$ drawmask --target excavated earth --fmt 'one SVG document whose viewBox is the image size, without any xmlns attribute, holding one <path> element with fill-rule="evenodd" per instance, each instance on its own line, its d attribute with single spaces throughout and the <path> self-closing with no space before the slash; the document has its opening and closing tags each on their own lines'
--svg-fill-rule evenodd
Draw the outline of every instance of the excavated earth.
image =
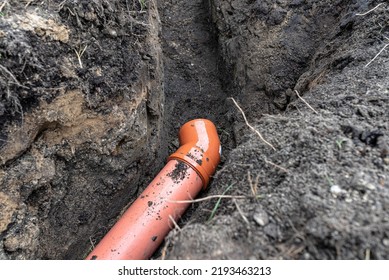
<svg viewBox="0 0 389 280">
<path fill-rule="evenodd" d="M 179 222 L 180 230 L 172 230 L 153 259 L 389 259 L 389 46 L 389 5 L 386 1 L 358 0 L 291 0 L 196 0 L 192 1 L 120 0 L 77 0 L 21 1 L 7 0 L 0 5 L 0 259 L 83 259 L 163 166 L 167 155 L 178 148 L 177 132 L 180 126 L 192 118 L 208 118 L 216 124 L 223 147 L 221 163 L 203 197 L 225 194 L 230 198 L 211 199 L 193 204 Z"/>
</svg>

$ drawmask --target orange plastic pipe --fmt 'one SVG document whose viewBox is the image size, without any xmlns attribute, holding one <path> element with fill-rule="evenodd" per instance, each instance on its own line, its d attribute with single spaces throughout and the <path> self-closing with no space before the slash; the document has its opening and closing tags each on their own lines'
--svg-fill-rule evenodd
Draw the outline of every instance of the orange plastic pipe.
<svg viewBox="0 0 389 280">
<path fill-rule="evenodd" d="M 189 200 L 195 198 L 202 188 L 206 187 L 220 160 L 221 147 L 216 128 L 211 121 L 203 119 L 195 119 L 181 126 L 179 136 L 181 147 L 169 157 L 166 165 L 106 235 L 86 258 L 92 260 L 122 260 L 126 259 L 138 260 L 150 258 L 162 242 L 164 238 L 173 227 L 172 219 L 177 221 L 191 203 L 174 203 L 178 200 Z"/>
</svg>

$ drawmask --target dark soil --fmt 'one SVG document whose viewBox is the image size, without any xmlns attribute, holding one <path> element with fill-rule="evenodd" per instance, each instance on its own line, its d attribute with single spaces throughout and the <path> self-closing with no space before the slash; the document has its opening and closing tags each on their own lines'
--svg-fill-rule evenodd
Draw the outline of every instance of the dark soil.
<svg viewBox="0 0 389 280">
<path fill-rule="evenodd" d="M 234 76 L 232 85 L 238 89 L 236 98 L 255 127 L 276 150 L 267 145 L 247 127 L 236 109 L 235 136 L 239 146 L 230 153 L 228 160 L 216 175 L 212 187 L 211 194 L 220 194 L 232 185 L 228 194 L 260 197 L 241 200 L 224 200 L 212 221 L 204 221 L 217 201 L 202 203 L 200 210 L 179 234 L 170 234 L 172 247 L 168 258 L 177 259 L 389 259 L 389 177 L 389 138 L 388 134 L 389 122 L 389 51 L 383 51 L 373 62 L 366 66 L 388 42 L 389 28 L 389 7 L 386 3 L 365 16 L 355 15 L 375 7 L 380 1 L 213 1 L 212 13 L 219 37 L 219 47 L 227 68 Z M 296 89 L 312 109 L 295 94 Z"/>
<path fill-rule="evenodd" d="M 235 146 L 234 139 L 231 129 L 232 121 L 229 111 L 229 105 L 227 99 L 229 91 L 224 88 L 221 80 L 224 74 L 219 68 L 219 59 L 217 45 L 217 38 L 211 29 L 212 25 L 208 7 L 203 0 L 193 1 L 160 1 L 159 9 L 161 17 L 162 29 L 162 43 L 164 58 L 165 92 L 165 111 L 166 119 L 164 127 L 170 136 L 167 142 L 172 143 L 169 148 L 170 153 L 174 152 L 179 146 L 177 135 L 180 127 L 187 121 L 198 118 L 205 118 L 213 121 L 220 131 L 220 136 L 223 148 L 222 163 L 226 158 L 229 152 Z"/>
<path fill-rule="evenodd" d="M 177 135 L 180 126 L 192 118 L 209 118 L 218 127 L 223 149 L 222 162 L 210 185 L 202 196 L 221 194 L 247 196 L 243 199 L 223 199 L 214 216 L 216 199 L 195 203 L 179 223 L 182 231 L 172 231 L 154 258 L 193 259 L 389 259 L 389 80 L 389 49 L 383 49 L 389 42 L 389 5 L 385 2 L 368 0 L 328 1 L 259 1 L 249 0 L 141 1 L 69 0 L 34 2 L 6 1 L 0 16 L 0 259 L 82 259 L 160 169 L 166 157 L 179 147 Z M 234 97 L 250 122 L 275 149 L 267 144 L 247 126 L 240 112 L 229 97 Z M 375 10 L 365 15 L 358 15 L 378 6 Z"/>
<path fill-rule="evenodd" d="M 160 137 L 163 118 L 163 74 L 159 36 L 159 19 L 155 4 L 151 0 L 147 7 L 141 6 L 139 1 L 75 1 L 29 1 L 28 5 L 22 1 L 8 1 L 2 10 L 0 25 L 0 127 L 1 131 L 0 178 L 0 259 L 65 259 L 83 258 L 94 243 L 107 231 L 123 208 L 136 196 L 139 187 L 147 184 L 149 175 L 155 175 L 163 164 L 160 154 L 167 153 L 160 149 Z"/>
</svg>

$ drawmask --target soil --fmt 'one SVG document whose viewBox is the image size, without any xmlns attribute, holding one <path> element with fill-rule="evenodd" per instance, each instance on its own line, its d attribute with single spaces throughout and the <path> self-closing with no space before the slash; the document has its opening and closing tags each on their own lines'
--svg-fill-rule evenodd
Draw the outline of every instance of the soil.
<svg viewBox="0 0 389 280">
<path fill-rule="evenodd" d="M 18 1 L 8 0 L 0 10 L 0 259 L 82 259 L 161 168 L 167 155 L 179 147 L 177 135 L 180 126 L 192 118 L 208 118 L 217 125 L 223 148 L 222 161 L 211 183 L 201 196 L 224 194 L 238 196 L 234 199 L 212 199 L 194 204 L 179 222 L 181 231 L 173 230 L 153 258 L 184 259 L 389 259 L 389 80 L 389 51 L 385 47 L 389 42 L 389 5 L 385 2 L 368 0 L 328 1 L 273 1 L 237 0 L 153 1 L 121 0 Z"/>
<path fill-rule="evenodd" d="M 136 197 L 139 186 L 147 185 L 147 178 L 159 170 L 163 164 L 162 153 L 160 148 L 163 119 L 163 74 L 159 36 L 160 29 L 158 12 L 153 1 L 143 8 L 138 1 L 80 1 L 6 1 L 2 10 L 0 47 L 1 125 L 1 156 L 0 257 L 6 259 L 79 259 L 84 257 L 96 241 L 101 238 L 113 223 L 124 207 Z"/>
</svg>

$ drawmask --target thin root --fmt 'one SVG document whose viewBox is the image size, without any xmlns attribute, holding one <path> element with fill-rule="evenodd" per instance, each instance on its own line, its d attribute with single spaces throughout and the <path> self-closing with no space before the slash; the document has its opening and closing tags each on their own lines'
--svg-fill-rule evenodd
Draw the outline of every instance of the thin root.
<svg viewBox="0 0 389 280">
<path fill-rule="evenodd" d="M 6 4 L 8 4 L 8 1 L 7 0 L 3 2 L 0 6 L 0 11 L 1 13 L 3 9 Z"/>
<path fill-rule="evenodd" d="M 385 45 L 373 58 L 374 59 L 372 59 L 364 66 L 365 68 L 369 66 L 384 50 L 389 46 L 389 43 Z"/>
<path fill-rule="evenodd" d="M 301 99 L 311 110 L 317 114 L 319 114 L 304 98 L 302 98 L 297 90 L 295 90 L 295 92 L 299 99 Z"/>
<path fill-rule="evenodd" d="M 381 3 L 379 4 L 370 10 L 364 13 L 358 13 L 355 15 L 360 16 L 364 16 L 374 11 L 382 5 L 385 3 Z"/>
<path fill-rule="evenodd" d="M 233 201 L 239 213 L 244 221 L 247 225 L 250 225 L 250 223 L 245 215 L 244 215 L 237 202 L 234 198 Z"/>
<path fill-rule="evenodd" d="M 28 87 L 22 85 L 17 79 L 7 68 L 0 64 L 0 69 L 2 70 L 10 76 L 16 85 L 23 88 L 28 89 Z"/>
<path fill-rule="evenodd" d="M 194 203 L 201 202 L 217 198 L 224 199 L 222 198 L 235 199 L 241 199 L 254 198 L 251 196 L 243 196 L 225 195 L 213 195 L 206 197 L 197 199 L 189 200 L 167 200 L 167 202 L 174 203 Z"/>
<path fill-rule="evenodd" d="M 266 163 L 271 165 L 277 168 L 278 168 L 286 173 L 290 172 L 285 168 L 272 162 L 267 160 L 268 159 L 264 159 L 264 160 Z"/>
<path fill-rule="evenodd" d="M 246 117 L 244 112 L 235 100 L 234 98 L 230 97 L 230 98 L 234 103 L 237 108 L 238 108 L 242 115 L 247 126 L 258 135 L 263 142 L 269 146 L 275 151 L 276 151 L 276 148 L 274 146 L 264 139 L 260 132 L 257 130 L 251 125 L 249 123 Z"/>
<path fill-rule="evenodd" d="M 257 197 L 258 193 L 259 173 L 256 177 L 253 183 L 253 179 L 252 179 L 250 171 L 247 171 L 248 183 L 249 181 L 250 188 L 252 193 L 254 197 Z"/>
<path fill-rule="evenodd" d="M 170 239 L 167 239 L 164 246 L 162 250 L 161 256 L 161 260 L 165 260 L 168 247 L 170 244 Z"/>
<path fill-rule="evenodd" d="M 181 232 L 181 229 L 174 219 L 170 214 L 169 217 L 169 218 L 173 224 L 176 229 Z"/>
</svg>

